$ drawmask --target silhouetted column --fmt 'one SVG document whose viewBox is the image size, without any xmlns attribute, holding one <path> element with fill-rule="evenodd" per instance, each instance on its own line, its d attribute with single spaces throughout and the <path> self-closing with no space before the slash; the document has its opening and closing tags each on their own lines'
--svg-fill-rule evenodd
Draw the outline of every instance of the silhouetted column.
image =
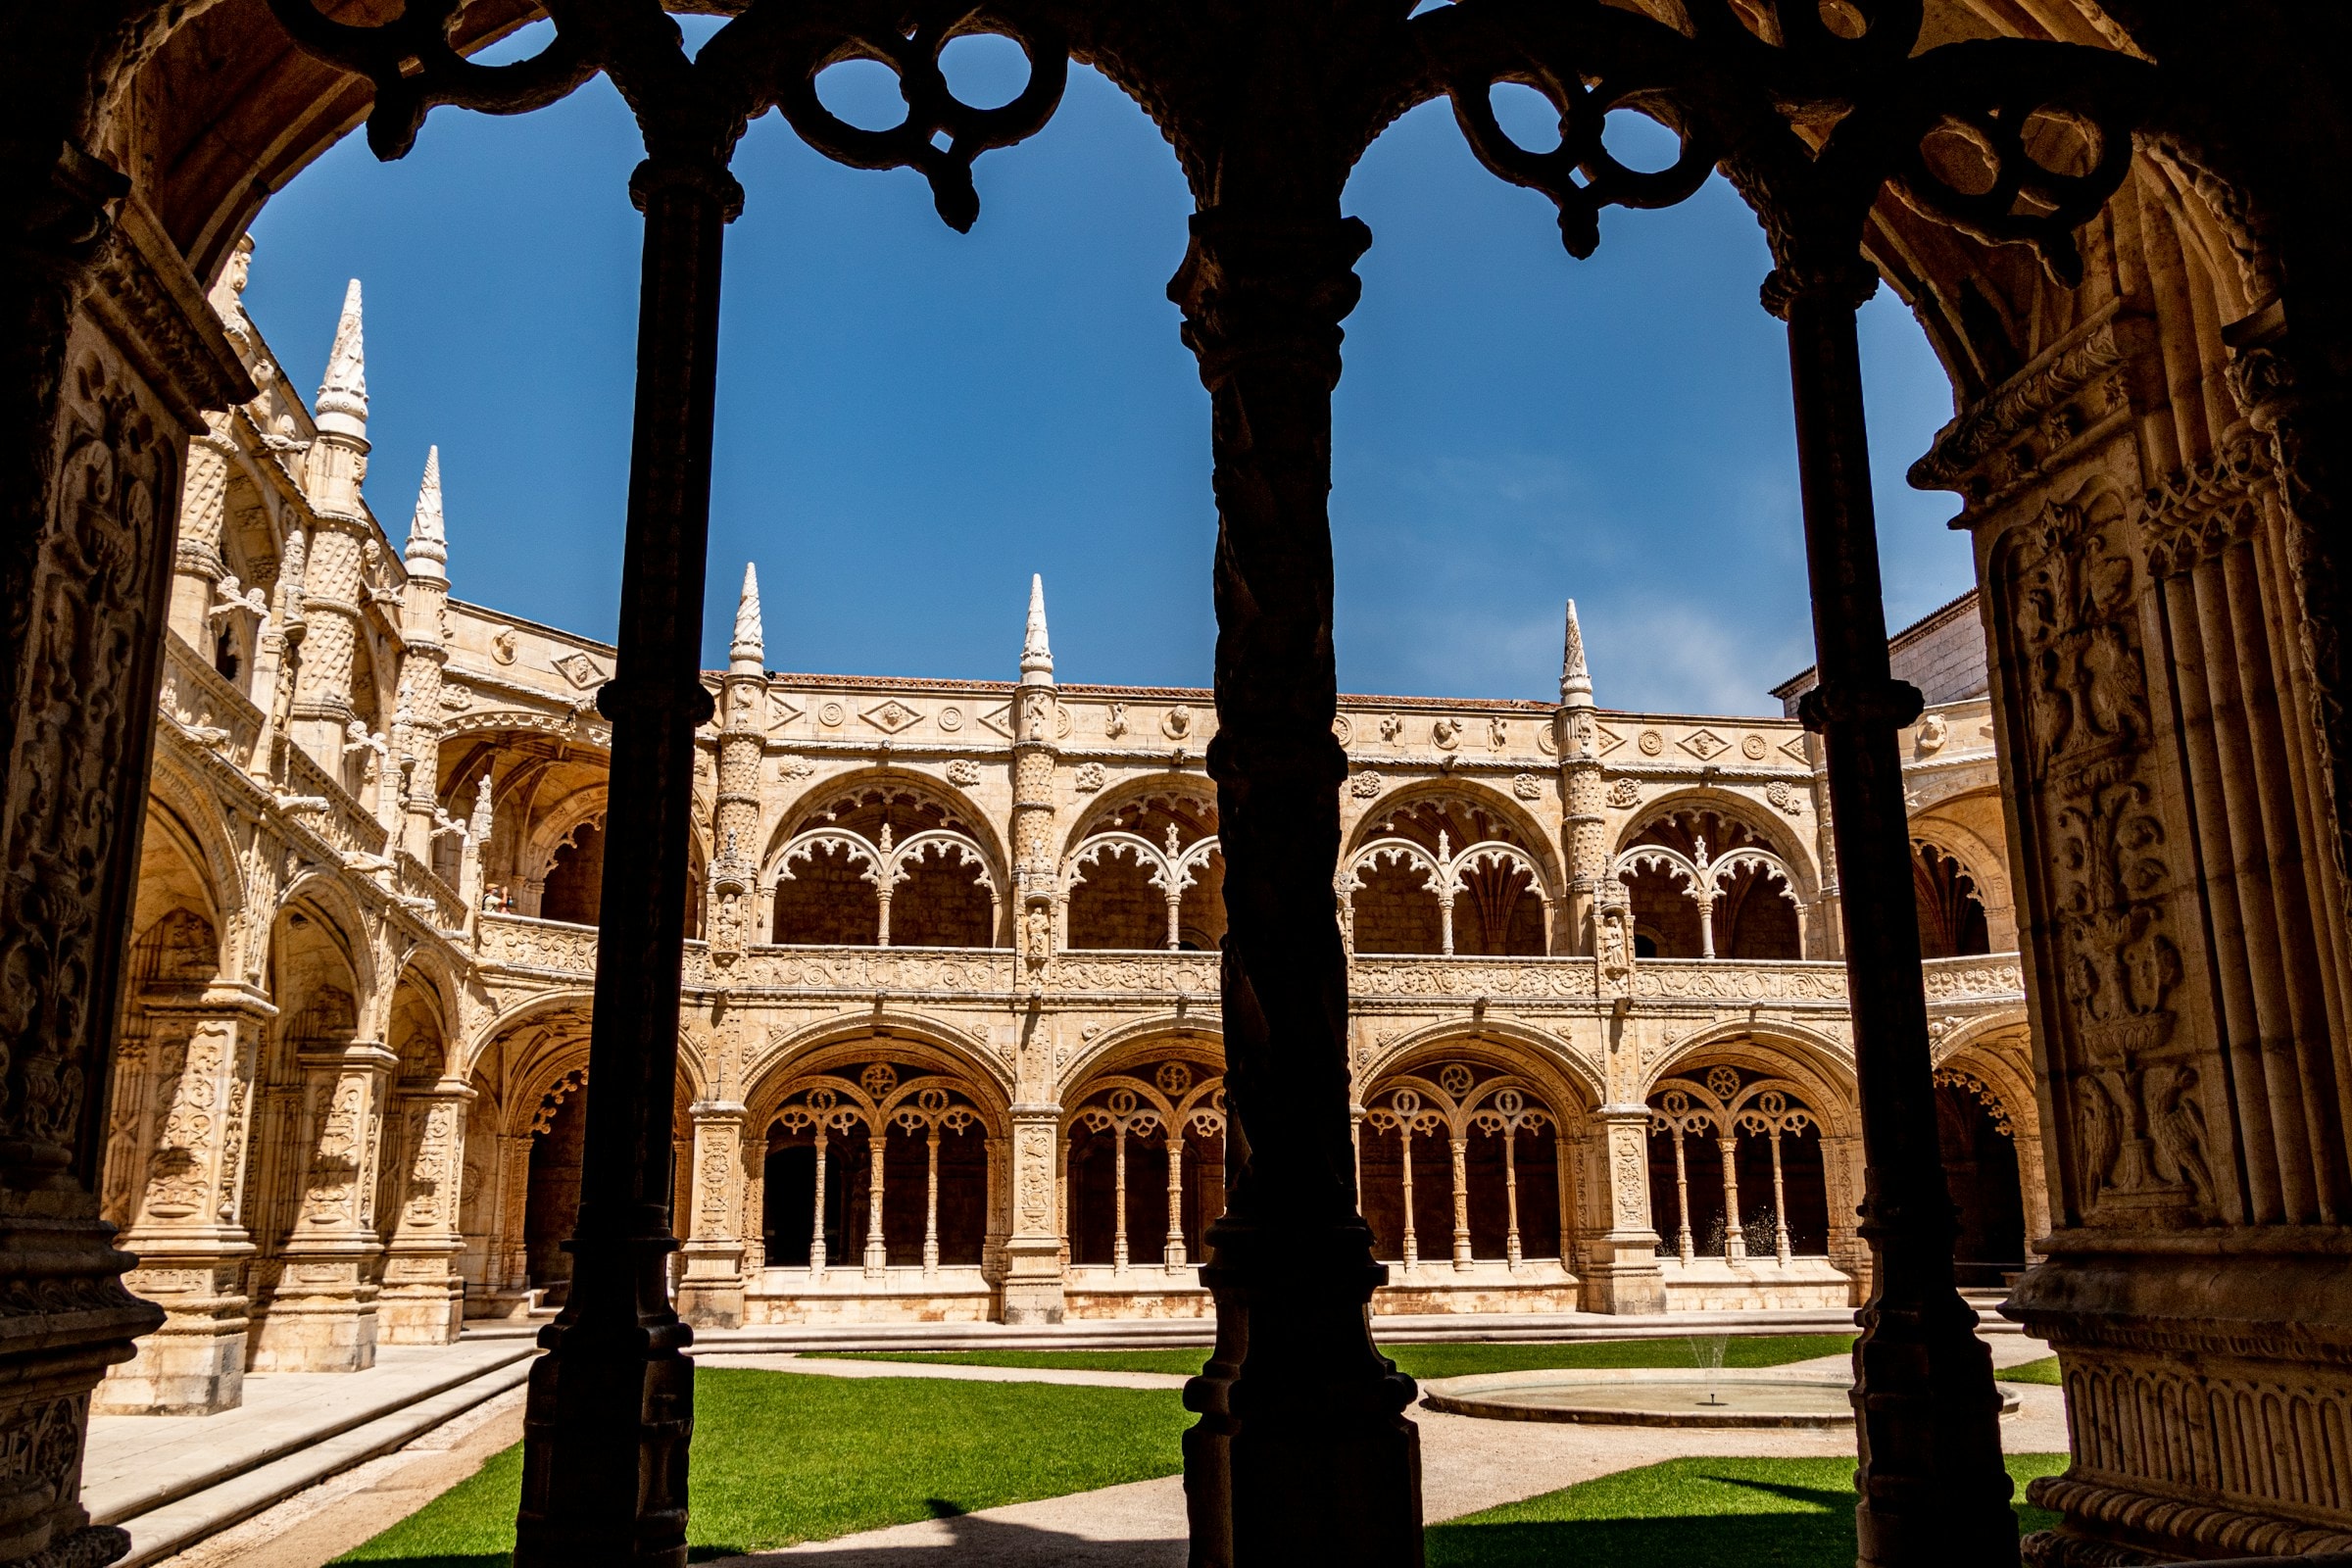
<svg viewBox="0 0 2352 1568">
<path fill-rule="evenodd" d="M 1955 1289 L 1951 1248 L 1957 1225 L 1939 1158 L 1904 791 L 1895 732 L 1922 711 L 1920 692 L 1890 675 L 1876 537 L 1855 316 L 1879 281 L 1866 263 L 1850 260 L 1775 270 L 1763 288 L 1765 305 L 1788 323 L 1819 685 L 1802 700 L 1799 716 L 1822 737 L 1842 884 L 1840 906 L 1866 1165 L 1860 1231 L 1874 1252 L 1873 1294 L 1860 1311 L 1853 1396 L 1859 1448 L 1857 1531 L 1861 1563 L 2016 1563 L 2019 1543 L 1997 1425 L 2000 1402 L 1975 1318 Z"/>
<path fill-rule="evenodd" d="M 1210 394 L 1219 536 L 1215 562 L 1217 732 L 1206 764 L 1218 787 L 1228 918 L 1222 988 L 1231 1109 L 1242 1152 L 1223 1218 L 1210 1228 L 1202 1276 L 1219 1305 L 1219 1342 L 1209 1369 L 1188 1388 L 1188 1404 L 1205 1415 L 1185 1444 L 1195 1564 L 1419 1564 L 1421 1555 L 1417 1429 L 1400 1415 L 1414 1389 L 1370 1344 L 1366 1305 L 1385 1276 L 1356 1204 L 1350 1149 L 1345 952 L 1331 891 L 1340 843 L 1339 790 L 1347 763 L 1332 729 L 1338 703 L 1331 630 L 1330 397 L 1339 375 L 1340 323 L 1359 294 L 1351 267 L 1370 240 L 1362 223 L 1338 217 L 1212 207 L 1194 216 L 1190 251 L 1170 288 Z"/>
<path fill-rule="evenodd" d="M 688 1438 L 692 1427 L 691 1367 L 682 1352 L 693 1337 L 668 1300 L 672 1137 L 696 728 L 714 712 L 700 667 L 723 226 L 741 210 L 741 186 L 716 164 L 653 157 L 636 169 L 630 193 L 645 217 L 634 429 L 615 676 L 599 691 L 598 707 L 612 723 L 608 846 L 599 926 L 581 1206 L 573 1240 L 574 1275 L 565 1310 L 539 1338 L 549 1353 L 531 1369 L 516 1568 L 557 1568 L 582 1562 L 683 1565 Z"/>
</svg>

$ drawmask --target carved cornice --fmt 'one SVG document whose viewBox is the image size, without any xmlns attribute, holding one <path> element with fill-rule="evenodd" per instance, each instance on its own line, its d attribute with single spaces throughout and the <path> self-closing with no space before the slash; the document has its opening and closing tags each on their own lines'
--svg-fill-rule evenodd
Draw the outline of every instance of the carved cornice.
<svg viewBox="0 0 2352 1568">
<path fill-rule="evenodd" d="M 228 409 L 259 396 L 259 390 L 218 321 L 200 286 L 158 220 L 134 195 L 122 202 L 112 237 L 99 262 L 88 307 L 107 324 L 121 349 L 191 436 L 207 432 L 203 411 Z"/>
<path fill-rule="evenodd" d="M 2153 342 L 2153 325 L 2146 318 L 2124 315 L 2118 300 L 2108 304 L 1953 419 L 1938 434 L 1929 452 L 1912 465 L 1907 476 L 1913 488 L 1952 490 L 1965 496 L 1972 511 L 1988 505 L 2019 487 L 2086 435 L 2104 429 L 2131 405 L 2121 373 Z M 2075 407 L 2079 395 L 2098 388 L 2085 407 Z"/>
</svg>

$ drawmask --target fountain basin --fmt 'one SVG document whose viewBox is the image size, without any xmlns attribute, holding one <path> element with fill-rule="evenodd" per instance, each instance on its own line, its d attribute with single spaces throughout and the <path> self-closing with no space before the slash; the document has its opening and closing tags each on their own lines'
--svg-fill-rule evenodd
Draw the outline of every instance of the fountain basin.
<svg viewBox="0 0 2352 1568">
<path fill-rule="evenodd" d="M 1741 1428 L 1827 1428 L 1854 1424 L 1848 1377 L 1741 1371 L 1713 1374 L 1698 1370 L 1633 1368 L 1629 1369 L 1554 1369 L 1463 1377 L 1425 1384 L 1422 1404 L 1434 1410 L 1490 1419 L 1670 1427 Z M 2016 1396 L 2003 1390 L 2004 1414 L 2017 1408 Z"/>
</svg>

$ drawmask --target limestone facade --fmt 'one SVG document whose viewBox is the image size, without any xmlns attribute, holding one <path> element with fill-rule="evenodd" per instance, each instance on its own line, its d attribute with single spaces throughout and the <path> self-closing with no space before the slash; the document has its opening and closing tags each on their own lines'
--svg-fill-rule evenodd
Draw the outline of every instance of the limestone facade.
<svg viewBox="0 0 2352 1568">
<path fill-rule="evenodd" d="M 523 1316 L 563 1298 L 576 1204 L 611 734 L 593 703 L 614 661 L 610 646 L 456 600 L 437 455 L 398 545 L 368 507 L 363 305 L 354 283 L 314 415 L 241 310 L 242 251 L 212 301 L 258 391 L 193 442 L 170 604 L 160 727 L 102 1200 L 168 1320 L 100 1388 L 102 1409 L 194 1411 L 233 1405 L 244 1370 L 364 1368 L 380 1343 L 448 1341 L 466 1316 Z M 1217 722 L 1208 691 L 1055 684 L 1041 583 L 1034 586 L 1014 682 L 782 675 L 766 669 L 760 585 L 748 568 L 714 718 L 701 736 L 676 1141 L 679 1306 L 698 1322 L 1202 1315 L 1201 1230 L 1222 1208 L 1224 1118 L 1217 947 L 1223 929 L 1215 793 L 1200 763 Z M 1380 1306 L 1415 1312 L 1846 1304 L 1864 1294 L 1858 1131 L 1817 746 L 1794 720 L 1601 710 L 1570 606 L 1559 702 L 1344 699 L 1346 844 L 1334 893 L 1349 940 L 1359 1188 L 1392 1275 Z M 1984 1284 L 2022 1267 L 2044 1224 L 2035 1112 L 1987 700 L 1964 682 L 1908 733 L 1929 970 L 1963 1250 Z"/>
</svg>

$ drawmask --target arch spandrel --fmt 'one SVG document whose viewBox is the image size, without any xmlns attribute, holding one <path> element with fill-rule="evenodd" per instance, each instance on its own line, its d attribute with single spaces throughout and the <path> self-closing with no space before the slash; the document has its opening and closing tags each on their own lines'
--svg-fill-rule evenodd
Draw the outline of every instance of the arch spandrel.
<svg viewBox="0 0 2352 1568">
<path fill-rule="evenodd" d="M 1678 1039 L 1644 1063 L 1640 1098 L 1647 1099 L 1662 1081 L 1688 1075 L 1692 1064 L 1722 1062 L 1761 1074 L 1790 1078 L 1811 1097 L 1807 1103 L 1822 1119 L 1827 1136 L 1846 1136 L 1857 1132 L 1857 1092 L 1850 1048 L 1836 1037 L 1791 1021 L 1742 1018 L 1705 1026 Z"/>
<path fill-rule="evenodd" d="M 939 1018 L 886 1007 L 770 1030 L 743 1065 L 744 1101 L 751 1105 L 776 1082 L 896 1050 L 918 1052 L 987 1087 L 991 1114 L 1007 1117 L 1018 1088 L 1009 1062 L 978 1036 Z"/>
<path fill-rule="evenodd" d="M 1359 1100 L 1370 1087 L 1446 1055 L 1473 1057 L 1525 1077 L 1548 1097 L 1559 1115 L 1580 1115 L 1611 1102 L 1603 1069 L 1562 1036 L 1526 1020 L 1490 1013 L 1482 1018 L 1449 1018 L 1396 1035 L 1358 1061 L 1353 1074 Z"/>
</svg>

